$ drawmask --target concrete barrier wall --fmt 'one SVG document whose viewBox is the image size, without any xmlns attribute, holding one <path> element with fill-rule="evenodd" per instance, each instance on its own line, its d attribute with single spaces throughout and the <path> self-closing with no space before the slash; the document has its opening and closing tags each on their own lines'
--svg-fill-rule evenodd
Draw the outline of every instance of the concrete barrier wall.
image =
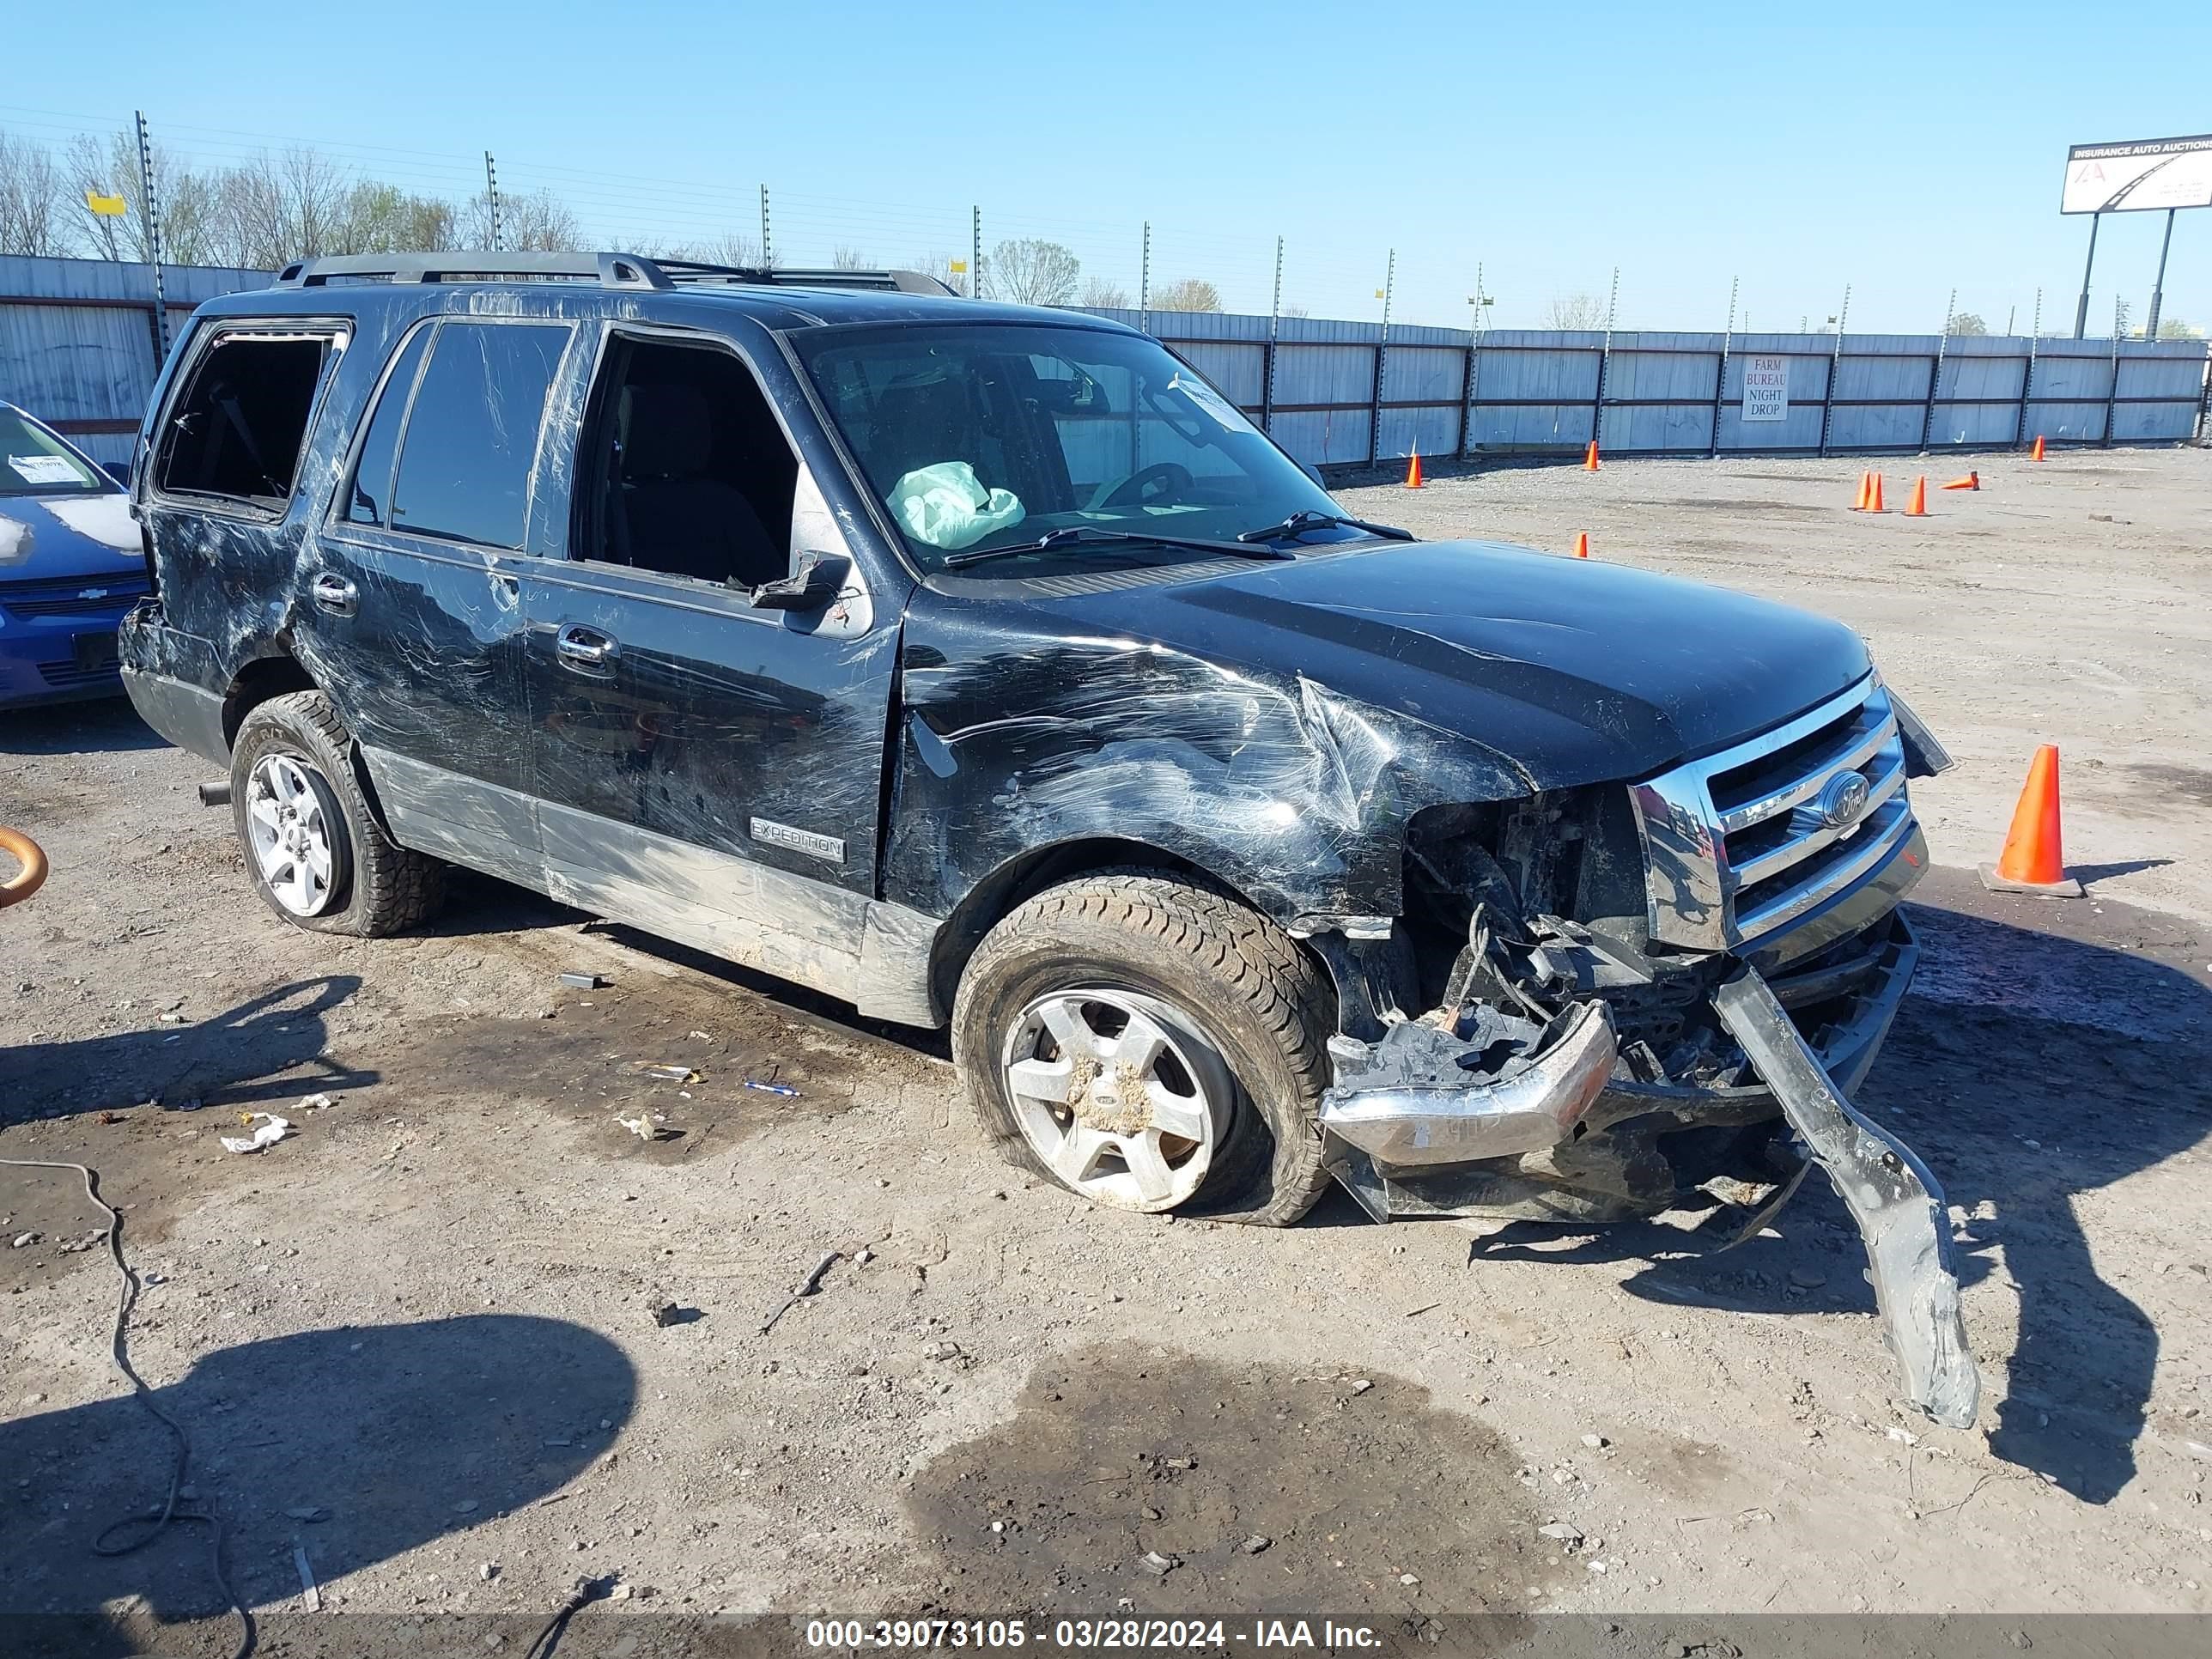
<svg viewBox="0 0 2212 1659">
<path fill-rule="evenodd" d="M 1464 331 L 1328 319 L 1126 310 L 1094 312 L 1146 329 L 1174 348 L 1300 459 L 1317 465 L 1363 465 L 1425 457 L 1579 455 L 1594 435 L 1613 454 L 1838 453 L 2003 447 L 2045 436 L 2054 443 L 2175 443 L 2197 435 L 2206 416 L 2206 343 L 1879 335 L 1734 335 L 1662 331 Z M 151 272 L 147 265 L 0 256 L 0 395 L 52 422 L 100 460 L 125 459 L 157 371 Z M 266 272 L 165 266 L 164 286 L 173 326 L 206 298 L 267 284 Z M 1780 359 L 1788 374 L 1788 410 L 1778 421 L 1743 418 L 1743 367 L 1752 356 Z"/>
</svg>

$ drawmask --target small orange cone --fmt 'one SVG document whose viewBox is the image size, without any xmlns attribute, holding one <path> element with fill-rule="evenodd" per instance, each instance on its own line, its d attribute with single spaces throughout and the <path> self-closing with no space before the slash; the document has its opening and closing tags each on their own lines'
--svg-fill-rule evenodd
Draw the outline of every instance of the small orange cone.
<svg viewBox="0 0 2212 1659">
<path fill-rule="evenodd" d="M 1572 556 L 1585 560 L 1589 558 L 1589 538 L 1587 532 L 1578 532 L 1574 546 Z"/>
<path fill-rule="evenodd" d="M 1905 513 L 1905 516 L 1929 516 L 1926 505 L 1927 481 L 1923 474 L 1917 477 L 1915 485 Z"/>
<path fill-rule="evenodd" d="M 1587 471 L 1595 472 L 1600 471 L 1599 446 L 1595 440 L 1592 440 L 1588 446 L 1583 469 Z"/>
<path fill-rule="evenodd" d="M 2045 744 L 2035 753 L 2005 842 L 1996 865 L 1978 866 L 1981 878 L 1989 890 L 2061 896 L 2081 896 L 2082 890 L 2078 882 L 2066 877 L 2063 859 L 2057 748 Z"/>
<path fill-rule="evenodd" d="M 1413 452 L 1404 487 L 1410 489 L 1420 489 L 1425 487 L 1420 457 L 1417 448 Z"/>
<path fill-rule="evenodd" d="M 1863 471 L 1852 510 L 1861 512 L 1868 511 L 1872 494 L 1873 475 L 1870 471 Z"/>
<path fill-rule="evenodd" d="M 1870 473 L 1871 489 L 1866 510 L 1875 514 L 1885 514 L 1882 474 L 1878 470 Z"/>
<path fill-rule="evenodd" d="M 2034 441 L 2030 459 L 2035 462 L 2043 462 L 2045 459 L 2045 440 L 2042 434 L 2039 434 Z"/>
<path fill-rule="evenodd" d="M 1971 471 L 1965 477 L 1946 483 L 1940 487 L 1945 490 L 1980 490 L 1978 471 Z"/>
</svg>

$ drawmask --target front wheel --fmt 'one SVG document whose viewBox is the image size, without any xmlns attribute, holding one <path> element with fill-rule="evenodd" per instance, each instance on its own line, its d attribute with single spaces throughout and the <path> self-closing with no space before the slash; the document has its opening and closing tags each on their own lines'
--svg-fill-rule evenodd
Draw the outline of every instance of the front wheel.
<svg viewBox="0 0 2212 1659">
<path fill-rule="evenodd" d="M 1103 1206 L 1151 1212 L 1181 1212 L 1279 1226 L 1298 1219 L 1327 1187 L 1316 1113 L 1327 1079 L 1332 993 L 1320 968 L 1278 927 L 1231 898 L 1176 878 L 1131 871 L 1088 877 L 1039 893 L 1000 921 L 978 947 L 961 981 L 953 1019 L 953 1048 L 982 1124 L 1007 1160 Z"/>
</svg>

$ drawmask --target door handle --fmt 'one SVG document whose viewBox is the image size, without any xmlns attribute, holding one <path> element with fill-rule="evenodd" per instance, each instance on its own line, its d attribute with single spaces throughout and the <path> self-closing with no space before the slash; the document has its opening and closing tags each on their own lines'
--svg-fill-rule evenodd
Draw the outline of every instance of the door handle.
<svg viewBox="0 0 2212 1659">
<path fill-rule="evenodd" d="M 313 599 L 318 607 L 332 615 L 348 617 L 356 614 L 358 601 L 358 589 L 353 582 L 334 574 L 325 572 L 316 576 L 312 586 Z"/>
<path fill-rule="evenodd" d="M 562 625 L 556 634 L 556 652 L 563 666 L 574 672 L 605 678 L 619 655 L 619 645 L 614 639 L 597 630 L 577 624 Z"/>
</svg>

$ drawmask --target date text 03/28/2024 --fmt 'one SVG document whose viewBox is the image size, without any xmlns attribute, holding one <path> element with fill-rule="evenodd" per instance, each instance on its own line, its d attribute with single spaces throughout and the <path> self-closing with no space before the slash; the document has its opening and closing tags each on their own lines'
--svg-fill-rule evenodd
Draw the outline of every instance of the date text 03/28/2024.
<svg viewBox="0 0 2212 1659">
<path fill-rule="evenodd" d="M 981 1620 L 810 1620 L 805 1632 L 808 1647 L 834 1650 L 893 1650 L 907 1649 L 1019 1649 L 1031 1647 L 1064 1650 L 1223 1650 L 1235 1644 L 1259 1650 L 1358 1650 L 1380 1645 L 1370 1626 L 1320 1620 L 1266 1619 L 1236 1624 L 1222 1620 L 1121 1618 L 1104 1620 L 1062 1619 L 1033 1629 L 1022 1619 Z"/>
</svg>

